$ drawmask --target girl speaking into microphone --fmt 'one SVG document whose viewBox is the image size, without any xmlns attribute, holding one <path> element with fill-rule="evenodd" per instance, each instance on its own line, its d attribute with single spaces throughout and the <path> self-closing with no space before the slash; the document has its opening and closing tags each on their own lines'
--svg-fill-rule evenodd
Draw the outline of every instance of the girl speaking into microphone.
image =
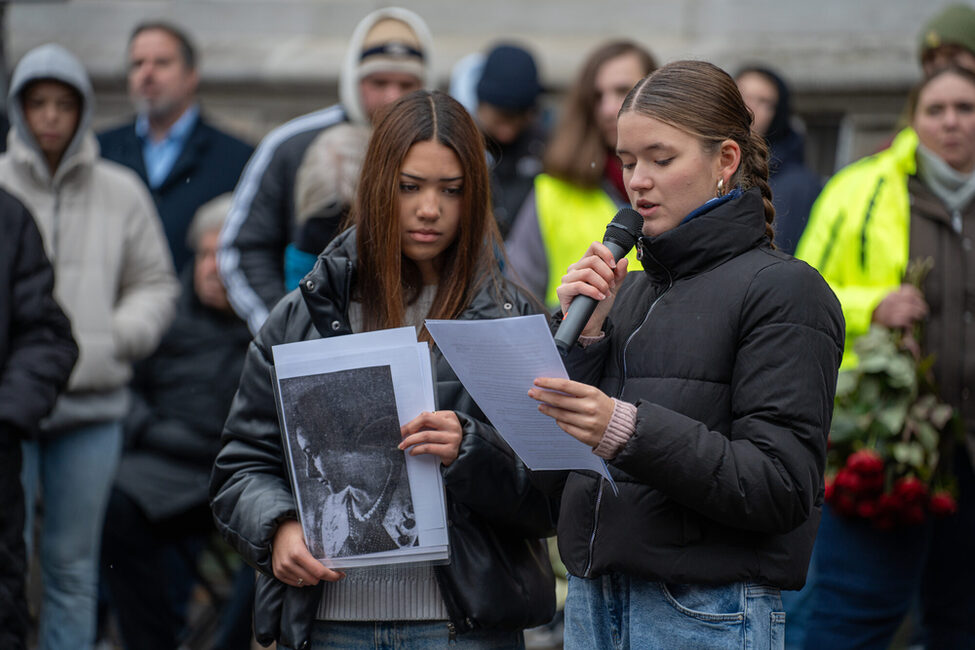
<svg viewBox="0 0 975 650">
<path fill-rule="evenodd" d="M 557 291 L 563 315 L 575 296 L 590 296 L 600 302 L 565 361 L 572 380 L 539 378 L 529 393 L 561 428 L 607 460 L 620 491 L 617 497 L 596 475 L 571 472 L 562 485 L 558 537 L 561 556 L 570 574 L 565 627 L 565 648 L 782 648 L 785 621 L 778 590 L 802 587 L 821 512 L 826 443 L 845 328 L 838 302 L 820 275 L 806 264 L 774 249 L 766 144 L 751 132 L 752 118 L 733 80 L 716 66 L 695 60 L 671 63 L 641 80 L 627 95 L 619 114 L 617 149 L 630 204 L 644 219 L 638 246 L 643 272 L 626 274 L 627 260 L 616 261 L 603 243 L 593 243 L 580 260 L 570 266 Z"/>
</svg>

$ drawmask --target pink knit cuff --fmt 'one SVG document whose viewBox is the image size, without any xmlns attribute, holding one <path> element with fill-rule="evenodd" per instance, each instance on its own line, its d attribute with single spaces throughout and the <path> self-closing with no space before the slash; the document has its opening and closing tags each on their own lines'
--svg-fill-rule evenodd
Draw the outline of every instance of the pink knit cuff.
<svg viewBox="0 0 975 650">
<path fill-rule="evenodd" d="M 600 334 L 593 336 L 588 336 L 580 335 L 578 339 L 580 346 L 584 348 L 590 345 L 602 340 L 605 336 L 605 332 L 600 332 Z"/>
<path fill-rule="evenodd" d="M 621 449 L 629 440 L 635 431 L 636 425 L 637 407 L 630 403 L 614 399 L 614 410 L 609 423 L 599 444 L 593 449 L 593 453 L 606 460 L 610 460 L 616 457 Z"/>
</svg>

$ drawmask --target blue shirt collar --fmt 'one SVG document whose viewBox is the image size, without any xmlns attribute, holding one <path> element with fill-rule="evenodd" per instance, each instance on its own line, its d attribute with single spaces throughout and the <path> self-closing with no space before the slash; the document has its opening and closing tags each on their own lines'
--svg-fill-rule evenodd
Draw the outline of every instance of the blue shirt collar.
<svg viewBox="0 0 975 650">
<path fill-rule="evenodd" d="M 712 198 L 691 212 L 681 221 L 679 225 L 683 225 L 698 216 L 709 211 L 718 206 L 728 201 L 741 196 L 744 192 L 740 187 L 736 187 L 726 194 L 719 197 Z"/>
<path fill-rule="evenodd" d="M 184 112 L 170 128 L 165 137 L 160 143 L 165 141 L 184 142 L 188 137 L 196 123 L 200 112 L 198 104 L 194 104 L 187 108 Z M 136 135 L 145 142 L 151 142 L 148 116 L 145 114 L 139 114 L 136 119 L 135 126 Z"/>
</svg>

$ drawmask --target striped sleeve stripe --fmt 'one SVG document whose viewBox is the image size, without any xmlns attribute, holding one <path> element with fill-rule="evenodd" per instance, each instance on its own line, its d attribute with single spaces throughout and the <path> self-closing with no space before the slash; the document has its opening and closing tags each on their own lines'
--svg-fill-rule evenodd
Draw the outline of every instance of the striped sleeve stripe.
<svg viewBox="0 0 975 650">
<path fill-rule="evenodd" d="M 298 117 L 272 131 L 263 139 L 247 164 L 235 189 L 231 207 L 220 235 L 219 269 L 228 293 L 228 298 L 236 312 L 245 318 L 252 333 L 256 334 L 268 315 L 268 310 L 239 267 L 240 253 L 234 243 L 250 212 L 252 203 L 269 164 L 279 147 L 293 137 L 308 131 L 325 128 L 344 120 L 344 112 L 339 104 L 334 106 Z"/>
</svg>

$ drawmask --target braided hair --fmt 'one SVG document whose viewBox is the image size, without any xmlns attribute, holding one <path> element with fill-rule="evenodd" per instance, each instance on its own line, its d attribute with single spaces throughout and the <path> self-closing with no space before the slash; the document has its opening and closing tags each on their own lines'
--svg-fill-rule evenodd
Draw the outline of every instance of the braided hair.
<svg viewBox="0 0 975 650">
<path fill-rule="evenodd" d="M 620 115 L 630 111 L 658 120 L 692 135 L 700 140 L 706 151 L 715 153 L 725 140 L 734 140 L 741 149 L 741 161 L 731 180 L 731 185 L 746 189 L 758 187 L 763 198 L 767 236 L 771 242 L 774 236 L 773 225 L 775 213 L 769 181 L 769 150 L 764 138 L 751 130 L 753 116 L 745 104 L 734 80 L 725 72 L 713 64 L 702 61 L 684 60 L 665 65 L 638 82 L 626 97 L 620 110 Z"/>
</svg>

